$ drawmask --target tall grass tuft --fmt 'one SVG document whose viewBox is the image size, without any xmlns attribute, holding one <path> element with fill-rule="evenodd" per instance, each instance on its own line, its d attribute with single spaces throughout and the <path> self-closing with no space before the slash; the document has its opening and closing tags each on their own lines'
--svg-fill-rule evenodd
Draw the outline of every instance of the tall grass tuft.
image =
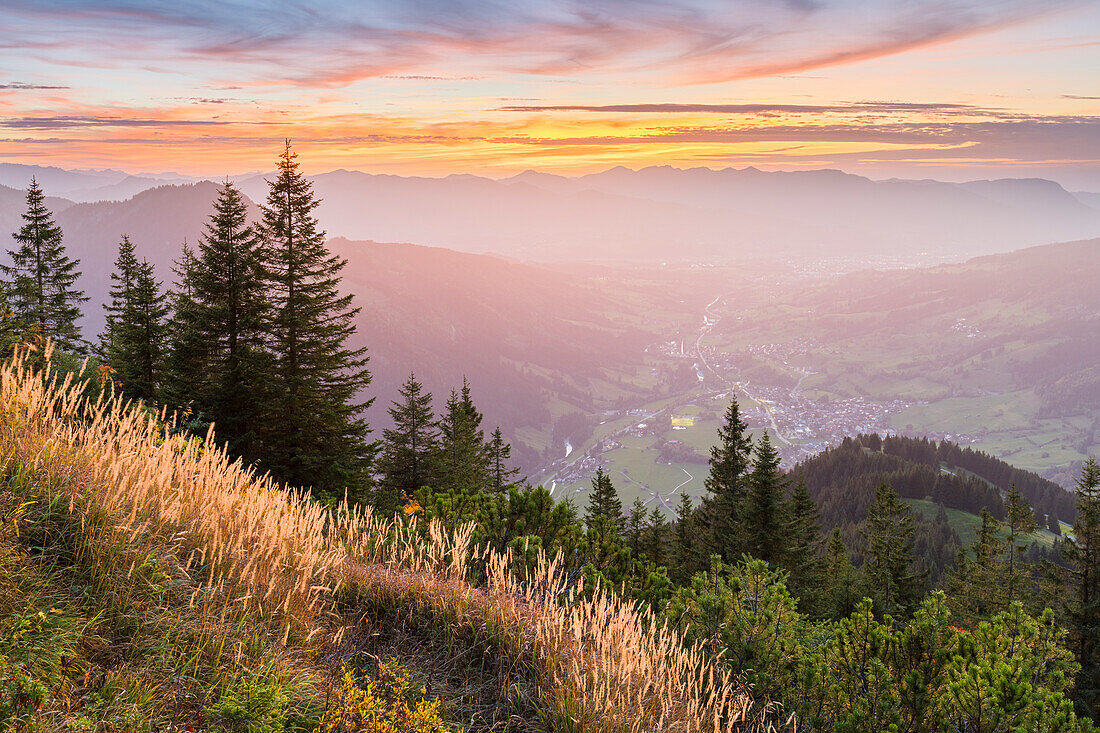
<svg viewBox="0 0 1100 733">
<path fill-rule="evenodd" d="M 8 464 L 30 472 L 50 502 L 61 502 L 103 531 L 97 559 L 115 573 L 130 573 L 150 560 L 141 543 L 172 553 L 203 584 L 202 603 L 218 597 L 221 617 L 258 619 L 286 642 L 330 650 L 338 647 L 352 620 L 338 610 L 337 599 L 353 599 L 365 607 L 413 609 L 443 625 L 459 624 L 489 635 L 500 652 L 522 666 L 536 692 L 544 722 L 555 731 L 682 731 L 690 733 L 767 730 L 772 712 L 754 702 L 721 660 L 709 658 L 637 606 L 603 589 L 583 597 L 571 586 L 558 558 L 541 556 L 532 572 L 515 573 L 510 555 L 473 547 L 469 528 L 450 533 L 435 521 L 425 526 L 403 519 L 387 520 L 346 504 L 329 511 L 232 459 L 212 439 L 198 440 L 165 429 L 165 417 L 116 397 L 85 398 L 85 384 L 78 378 L 50 379 L 23 353 L 0 368 L 0 447 Z M 476 567 L 480 582 L 471 582 Z"/>
</svg>

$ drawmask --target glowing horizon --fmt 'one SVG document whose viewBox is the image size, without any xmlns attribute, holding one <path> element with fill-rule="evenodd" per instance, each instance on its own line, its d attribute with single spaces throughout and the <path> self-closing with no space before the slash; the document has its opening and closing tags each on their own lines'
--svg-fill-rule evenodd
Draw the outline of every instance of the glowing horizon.
<svg viewBox="0 0 1100 733">
<path fill-rule="evenodd" d="M 0 7 L 0 162 L 212 177 L 271 169 L 283 137 L 291 137 L 309 173 L 341 168 L 409 175 L 472 173 L 498 177 L 529 169 L 570 174 L 658 165 L 786 169 L 835 168 L 876 177 L 963 179 L 1044 175 L 1075 188 L 1100 188 L 1100 5 L 1068 0 L 1041 5 L 1021 0 L 968 1 L 742 0 L 733 4 L 699 0 L 657 3 L 538 0 L 516 4 L 472 0 L 288 4 L 275 10 L 254 2 L 139 2 L 135 0 L 15 0 Z"/>
</svg>

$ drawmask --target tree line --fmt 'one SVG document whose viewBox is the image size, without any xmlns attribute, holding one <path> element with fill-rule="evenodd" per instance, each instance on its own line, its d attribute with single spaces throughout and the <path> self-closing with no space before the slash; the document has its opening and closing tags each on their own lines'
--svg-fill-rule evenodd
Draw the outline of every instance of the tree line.
<svg viewBox="0 0 1100 733">
<path fill-rule="evenodd" d="M 124 235 L 119 245 L 106 312 L 106 327 L 95 345 L 83 340 L 77 322 L 87 298 L 76 287 L 79 263 L 64 252 L 63 235 L 46 206 L 42 188 L 32 179 L 21 229 L 14 236 L 17 248 L 9 252 L 11 263 L 3 268 L 5 307 L 3 345 L 9 349 L 16 341 L 51 342 L 60 352 L 98 357 L 103 384 L 150 405 L 163 404 L 179 411 L 182 427 L 202 436 L 215 423 L 217 439 L 239 458 L 291 485 L 311 487 L 318 497 L 334 498 L 347 492 L 354 498 L 365 498 L 370 488 L 376 446 L 361 413 L 370 402 L 359 397 L 371 383 L 365 350 L 348 347 L 358 309 L 340 288 L 340 273 L 347 262 L 329 252 L 313 211 L 319 203 L 287 141 L 257 221 L 251 222 L 245 199 L 230 181 L 221 186 L 205 231 L 195 247 L 186 246 L 174 269 L 174 285 L 167 290 L 148 261 L 137 257 L 135 245 Z"/>
<path fill-rule="evenodd" d="M 909 502 L 884 481 L 872 487 L 849 539 L 839 526 L 824 532 L 818 506 L 798 472 L 784 472 L 767 432 L 753 441 L 734 400 L 729 406 L 710 454 L 705 496 L 699 505 L 681 495 L 674 520 L 640 500 L 625 508 L 608 472 L 596 470 L 582 511 L 570 501 L 555 502 L 546 488 L 483 482 L 435 489 L 431 482 L 394 480 L 432 462 L 440 444 L 417 439 L 422 462 L 413 461 L 414 427 L 433 425 L 428 409 L 411 410 L 420 393 L 411 377 L 393 412 L 397 432 L 387 432 L 385 451 L 404 451 L 403 469 L 389 477 L 391 503 L 401 494 L 407 513 L 437 518 L 452 526 L 474 522 L 479 540 L 512 551 L 520 568 L 537 551 L 559 552 L 581 587 L 609 586 L 633 598 L 747 677 L 761 700 L 777 701 L 796 714 L 803 729 L 861 731 L 1090 731 L 1100 688 L 1100 469 L 1090 460 L 1076 492 L 1077 518 L 1072 533 L 1040 553 L 1035 510 L 1014 486 L 998 497 L 998 517 L 982 506 L 975 541 L 963 548 L 955 537 L 956 558 L 935 572 L 921 543 L 944 544 L 944 539 L 920 535 L 920 521 Z M 947 528 L 943 505 L 931 525 Z"/>
</svg>

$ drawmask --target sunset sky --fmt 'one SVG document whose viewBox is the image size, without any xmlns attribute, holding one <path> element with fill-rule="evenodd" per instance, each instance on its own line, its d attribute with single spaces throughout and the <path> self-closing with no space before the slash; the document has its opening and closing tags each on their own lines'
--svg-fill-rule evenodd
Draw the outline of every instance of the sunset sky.
<svg viewBox="0 0 1100 733">
<path fill-rule="evenodd" d="M 309 172 L 345 168 L 405 174 L 475 173 L 500 177 L 529 168 L 566 173 L 661 164 L 791 169 L 833 167 L 877 177 L 933 177 L 950 180 L 1043 175 L 1080 190 L 1100 190 L 1100 2 L 1063 0 L 587 0 L 387 0 L 291 2 L 88 0 L 0 0 L 0 161 L 215 176 L 270 169 L 282 138 L 291 137 Z"/>
</svg>

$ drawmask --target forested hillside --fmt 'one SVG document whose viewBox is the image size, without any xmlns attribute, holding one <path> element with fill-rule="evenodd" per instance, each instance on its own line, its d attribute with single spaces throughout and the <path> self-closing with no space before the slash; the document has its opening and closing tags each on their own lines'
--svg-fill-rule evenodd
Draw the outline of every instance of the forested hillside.
<svg viewBox="0 0 1100 733">
<path fill-rule="evenodd" d="M 1000 520 L 1004 515 L 1003 498 L 1013 487 L 1034 507 L 1037 519 L 1044 527 L 1052 518 L 1071 525 L 1074 520 L 1075 503 L 1071 493 L 1034 473 L 1018 469 L 1005 462 L 969 448 L 962 448 L 951 442 L 896 436 L 861 435 L 844 440 L 840 445 L 798 465 L 792 472 L 806 481 L 816 501 L 823 506 L 823 521 L 830 527 L 858 520 L 867 502 L 860 502 L 860 491 L 868 497 L 875 484 L 889 482 L 904 498 L 927 499 L 950 508 L 978 514 L 984 507 Z"/>
</svg>

